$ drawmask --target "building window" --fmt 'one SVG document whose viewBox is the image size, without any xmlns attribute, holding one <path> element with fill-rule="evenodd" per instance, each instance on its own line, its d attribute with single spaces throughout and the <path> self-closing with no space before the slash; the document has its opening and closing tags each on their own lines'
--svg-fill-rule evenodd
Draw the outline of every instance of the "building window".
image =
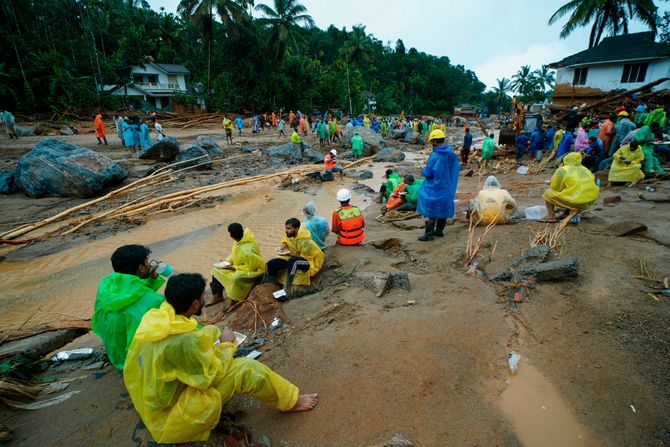
<svg viewBox="0 0 670 447">
<path fill-rule="evenodd" d="M 587 77 L 588 69 L 587 67 L 583 67 L 581 68 L 576 68 L 574 72 L 573 83 L 573 85 L 585 85 Z"/>
<path fill-rule="evenodd" d="M 642 63 L 640 64 L 625 64 L 623 70 L 621 79 L 621 83 L 635 83 L 644 82 L 648 66 L 648 63 Z"/>
</svg>

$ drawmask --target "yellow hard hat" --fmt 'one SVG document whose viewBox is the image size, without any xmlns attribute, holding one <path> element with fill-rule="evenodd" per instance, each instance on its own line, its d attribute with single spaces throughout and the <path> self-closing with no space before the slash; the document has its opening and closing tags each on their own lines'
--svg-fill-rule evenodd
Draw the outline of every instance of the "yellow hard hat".
<svg viewBox="0 0 670 447">
<path fill-rule="evenodd" d="M 625 116 L 625 117 L 629 116 L 628 112 L 624 110 L 624 111 L 619 112 L 618 115 L 619 116 Z"/>
<path fill-rule="evenodd" d="M 431 141 L 435 139 L 445 139 L 445 135 L 443 131 L 440 129 L 436 129 L 432 131 L 431 132 L 429 135 L 428 141 Z"/>
</svg>

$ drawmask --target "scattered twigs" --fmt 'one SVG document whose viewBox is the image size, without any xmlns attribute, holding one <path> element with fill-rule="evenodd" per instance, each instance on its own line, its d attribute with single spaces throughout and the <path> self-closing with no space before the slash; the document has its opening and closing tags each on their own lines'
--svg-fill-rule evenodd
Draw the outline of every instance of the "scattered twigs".
<svg viewBox="0 0 670 447">
<path fill-rule="evenodd" d="M 543 228 L 537 231 L 531 238 L 530 243 L 530 247 L 532 247 L 543 244 L 547 245 L 553 250 L 563 246 L 564 239 L 563 234 L 567 226 L 573 218 L 577 216 L 580 213 L 577 211 L 573 211 L 558 224 L 553 226 L 551 225 L 547 225 Z"/>
<path fill-rule="evenodd" d="M 489 262 L 492 262 L 494 257 L 494 255 L 498 246 L 499 242 L 500 241 L 496 240 L 491 251 L 491 253 L 489 257 Z"/>
<path fill-rule="evenodd" d="M 661 280 L 651 274 L 648 269 L 646 263 L 646 259 L 640 256 L 638 259 L 640 271 L 640 275 L 630 276 L 634 279 L 638 279 L 650 282 L 661 284 L 667 288 L 668 288 L 668 278 L 664 278 L 664 280 Z"/>
<path fill-rule="evenodd" d="M 473 246 L 474 232 L 476 228 L 482 220 L 481 216 L 475 224 L 473 216 L 472 214 L 470 217 L 468 233 L 466 244 L 466 261 L 463 266 L 468 266 L 476 256 L 483 242 L 486 237 L 497 223 L 497 219 L 492 220 L 486 227 L 483 233 L 478 237 Z"/>
</svg>

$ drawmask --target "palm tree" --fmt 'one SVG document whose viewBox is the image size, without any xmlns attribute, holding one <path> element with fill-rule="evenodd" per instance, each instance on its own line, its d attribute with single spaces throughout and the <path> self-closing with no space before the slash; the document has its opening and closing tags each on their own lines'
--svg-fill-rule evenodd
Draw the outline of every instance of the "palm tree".
<svg viewBox="0 0 670 447">
<path fill-rule="evenodd" d="M 266 16 L 256 20 L 259 24 L 270 29 L 270 40 L 276 47 L 275 58 L 278 61 L 282 61 L 286 54 L 288 48 L 298 52 L 301 45 L 305 43 L 305 39 L 300 33 L 301 25 L 307 27 L 312 27 L 316 24 L 311 16 L 306 14 L 307 10 L 298 0 L 274 0 L 274 9 L 264 4 L 257 5 L 255 9 Z"/>
<path fill-rule="evenodd" d="M 511 89 L 511 81 L 508 79 L 503 77 L 502 79 L 497 79 L 497 86 L 493 88 L 493 90 L 498 107 L 499 111 L 500 110 L 503 102 L 509 99 L 509 95 L 507 94 Z"/>
<path fill-rule="evenodd" d="M 627 34 L 630 20 L 637 19 L 648 26 L 651 31 L 656 32 L 656 26 L 658 17 L 657 8 L 653 0 L 571 0 L 556 11 L 549 20 L 550 25 L 555 23 L 565 15 L 571 14 L 567 22 L 563 27 L 560 34 L 560 38 L 567 38 L 577 27 L 584 27 L 593 22 L 589 40 L 589 48 L 596 46 L 600 41 L 604 32 L 608 31 L 610 35 Z"/>
<path fill-rule="evenodd" d="M 180 0 L 177 9 L 178 13 L 185 19 L 189 17 L 194 24 L 202 26 L 208 50 L 208 63 L 207 84 L 208 108 L 211 95 L 211 55 L 213 20 L 213 11 L 215 10 L 223 23 L 227 28 L 236 21 L 247 17 L 246 8 L 250 0 Z"/>
<path fill-rule="evenodd" d="M 347 79 L 347 85 L 349 101 L 349 114 L 352 115 L 352 102 L 350 86 L 349 66 L 351 62 L 360 65 L 370 62 L 372 58 L 373 44 L 371 38 L 365 31 L 365 26 L 364 25 L 354 26 L 351 33 L 347 35 L 345 42 L 340 50 L 340 54 L 344 56 L 345 60 Z"/>
<path fill-rule="evenodd" d="M 526 95 L 532 91 L 536 81 L 530 68 L 530 66 L 526 65 L 521 67 L 519 71 L 514 75 L 512 77 L 511 87 L 520 95 Z"/>
<path fill-rule="evenodd" d="M 552 90 L 555 82 L 555 75 L 553 71 L 546 65 L 542 65 L 541 69 L 535 70 L 533 74 L 537 82 L 537 86 L 541 89 L 544 94 L 546 90 L 545 86 Z"/>
</svg>

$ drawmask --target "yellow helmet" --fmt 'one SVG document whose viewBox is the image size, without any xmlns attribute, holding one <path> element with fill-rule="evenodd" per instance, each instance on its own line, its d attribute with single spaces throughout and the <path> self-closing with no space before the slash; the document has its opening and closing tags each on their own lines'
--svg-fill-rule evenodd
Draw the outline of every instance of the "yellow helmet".
<svg viewBox="0 0 670 447">
<path fill-rule="evenodd" d="M 428 141 L 431 141 L 435 139 L 445 139 L 445 135 L 443 131 L 440 129 L 436 129 L 432 131 L 431 132 L 429 135 Z"/>
</svg>

